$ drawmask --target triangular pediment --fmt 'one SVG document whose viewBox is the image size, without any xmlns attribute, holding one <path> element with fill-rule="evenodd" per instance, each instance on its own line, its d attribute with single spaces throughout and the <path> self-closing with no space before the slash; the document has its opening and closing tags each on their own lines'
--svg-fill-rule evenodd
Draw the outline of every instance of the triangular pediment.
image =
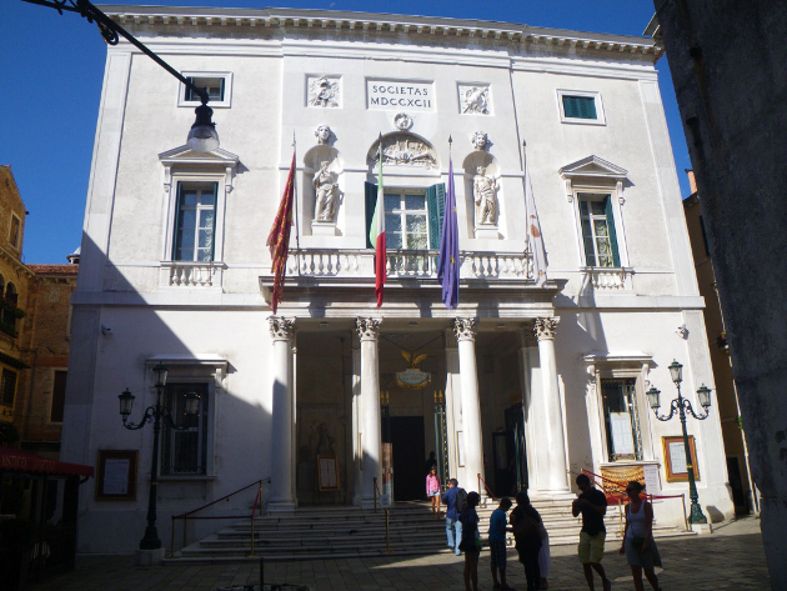
<svg viewBox="0 0 787 591">
<path fill-rule="evenodd" d="M 183 145 L 158 154 L 159 160 L 165 165 L 171 166 L 180 164 L 185 165 L 220 165 L 224 167 L 228 166 L 233 167 L 237 165 L 239 161 L 239 156 L 221 148 L 206 152 L 193 151 L 188 145 Z"/>
<path fill-rule="evenodd" d="M 622 179 L 626 178 L 628 174 L 627 170 L 595 155 L 591 155 L 565 166 L 559 169 L 559 173 L 564 177 L 597 177 L 613 179 Z"/>
</svg>

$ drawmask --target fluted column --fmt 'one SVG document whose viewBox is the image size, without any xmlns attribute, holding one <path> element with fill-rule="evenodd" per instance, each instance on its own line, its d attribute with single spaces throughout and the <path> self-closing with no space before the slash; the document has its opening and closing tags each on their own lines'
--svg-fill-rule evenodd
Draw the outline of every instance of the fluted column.
<svg viewBox="0 0 787 591">
<path fill-rule="evenodd" d="M 382 455 L 378 344 L 380 320 L 372 318 L 356 318 L 356 327 L 360 341 L 361 373 L 360 417 L 362 457 L 361 466 L 361 506 L 371 506 L 374 502 L 374 479 L 376 478 L 378 490 L 382 492 Z M 377 498 L 379 503 L 386 500 Z"/>
<path fill-rule="evenodd" d="M 293 407 L 292 376 L 292 341 L 295 331 L 294 320 L 271 315 L 268 319 L 273 345 L 272 359 L 273 389 L 272 395 L 271 480 L 271 491 L 268 506 L 269 511 L 284 511 L 293 510 L 295 506 L 293 468 L 294 464 L 293 443 Z"/>
<path fill-rule="evenodd" d="M 459 367 L 461 390 L 462 425 L 463 430 L 465 465 L 465 482 L 460 482 L 460 486 L 469 491 L 476 490 L 485 496 L 484 486 L 478 487 L 478 474 L 485 478 L 484 465 L 482 425 L 475 345 L 476 326 L 477 322 L 475 318 L 455 318 L 454 323 L 454 331 L 458 344 Z"/>
<path fill-rule="evenodd" d="M 534 330 L 538 343 L 541 388 L 534 391 L 530 411 L 533 421 L 534 445 L 539 456 L 538 471 L 530 485 L 539 494 L 546 494 L 569 491 L 565 447 L 563 416 L 559 392 L 554 341 L 559 318 L 537 318 L 534 324 Z"/>
</svg>

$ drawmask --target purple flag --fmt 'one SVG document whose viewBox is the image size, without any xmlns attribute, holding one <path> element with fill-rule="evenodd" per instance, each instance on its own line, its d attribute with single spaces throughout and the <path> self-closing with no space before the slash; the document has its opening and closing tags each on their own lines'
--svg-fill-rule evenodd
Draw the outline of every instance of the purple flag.
<svg viewBox="0 0 787 591">
<path fill-rule="evenodd" d="M 441 282 L 442 288 L 442 300 L 447 308 L 456 308 L 458 303 L 459 271 L 458 224 L 457 220 L 456 203 L 452 160 L 449 157 L 448 185 L 438 261 L 438 278 Z"/>
</svg>

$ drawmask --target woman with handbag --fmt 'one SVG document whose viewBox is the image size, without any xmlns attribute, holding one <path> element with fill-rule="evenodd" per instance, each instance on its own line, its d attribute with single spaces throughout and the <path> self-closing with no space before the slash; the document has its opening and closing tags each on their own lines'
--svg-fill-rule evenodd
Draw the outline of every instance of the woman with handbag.
<svg viewBox="0 0 787 591">
<path fill-rule="evenodd" d="M 482 544 L 478 524 L 479 520 L 476 509 L 480 501 L 480 496 L 477 492 L 473 491 L 467 494 L 467 505 L 460 515 L 459 520 L 462 525 L 462 538 L 459 548 L 465 555 L 464 573 L 465 591 L 478 591 L 478 562 Z"/>
<path fill-rule="evenodd" d="M 652 505 L 641 497 L 645 486 L 637 481 L 631 481 L 627 484 L 626 491 L 629 502 L 626 508 L 626 524 L 620 554 L 625 554 L 631 570 L 636 591 L 644 591 L 642 577 L 643 571 L 652 588 L 656 591 L 660 591 L 659 582 L 654 570 L 656 566 L 662 567 L 660 556 L 652 533 L 653 513 Z"/>
</svg>

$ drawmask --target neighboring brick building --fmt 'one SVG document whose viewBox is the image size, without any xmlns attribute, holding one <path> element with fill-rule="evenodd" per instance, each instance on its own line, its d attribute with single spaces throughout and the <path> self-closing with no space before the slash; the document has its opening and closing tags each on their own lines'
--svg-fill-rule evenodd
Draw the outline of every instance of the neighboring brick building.
<svg viewBox="0 0 787 591">
<path fill-rule="evenodd" d="M 17 444 L 26 449 L 57 458 L 61 432 L 69 349 L 70 315 L 70 297 L 76 285 L 78 264 L 50 265 L 25 265 L 22 260 L 25 207 L 9 166 L 0 165 L 0 307 L 0 432 L 0 441 Z"/>
<path fill-rule="evenodd" d="M 74 264 L 59 265 L 28 265 L 33 274 L 30 284 L 28 302 L 28 314 L 25 320 L 25 356 L 29 369 L 25 370 L 27 390 L 18 393 L 18 402 L 24 405 L 17 413 L 21 412 L 21 428 L 22 444 L 25 449 L 39 453 L 58 453 L 62 423 L 68 362 L 70 323 L 70 299 L 76 284 L 78 265 Z"/>
<path fill-rule="evenodd" d="M 18 414 L 21 408 L 18 394 L 24 388 L 22 371 L 27 367 L 24 358 L 22 344 L 26 336 L 23 331 L 29 323 L 19 321 L 24 317 L 28 293 L 28 286 L 33 273 L 21 261 L 25 214 L 25 207 L 9 166 L 0 166 L 0 420 L 3 438 L 9 437 L 13 440 L 20 429 Z M 8 423 L 14 423 L 15 429 L 8 429 Z"/>
</svg>

